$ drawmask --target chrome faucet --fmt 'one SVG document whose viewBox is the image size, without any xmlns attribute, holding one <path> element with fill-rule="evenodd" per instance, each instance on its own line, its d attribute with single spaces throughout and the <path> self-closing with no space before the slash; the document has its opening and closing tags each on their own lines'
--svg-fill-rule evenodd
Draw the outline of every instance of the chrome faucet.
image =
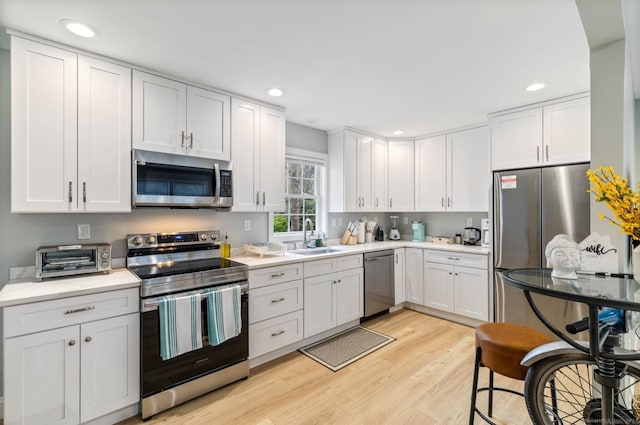
<svg viewBox="0 0 640 425">
<path fill-rule="evenodd" d="M 303 242 L 304 248 L 307 248 L 308 246 L 309 241 L 307 237 L 307 221 L 311 227 L 313 225 L 312 221 L 308 218 L 303 222 Z"/>
</svg>

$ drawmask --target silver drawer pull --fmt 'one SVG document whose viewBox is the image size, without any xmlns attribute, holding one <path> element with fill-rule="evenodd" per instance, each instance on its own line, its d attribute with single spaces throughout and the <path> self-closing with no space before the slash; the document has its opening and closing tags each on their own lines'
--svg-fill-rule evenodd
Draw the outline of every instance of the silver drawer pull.
<svg viewBox="0 0 640 425">
<path fill-rule="evenodd" d="M 95 309 L 95 306 L 89 306 L 81 308 L 77 309 L 67 310 L 63 313 L 65 314 L 69 314 L 81 312 L 85 311 L 89 311 Z"/>
<path fill-rule="evenodd" d="M 273 274 L 272 273 L 271 278 L 275 278 L 285 276 L 285 272 L 282 272 L 280 273 Z"/>
<path fill-rule="evenodd" d="M 275 299 L 271 300 L 271 303 L 277 303 L 281 302 L 285 300 L 286 299 L 282 297 L 278 299 Z"/>
<path fill-rule="evenodd" d="M 279 331 L 272 333 L 271 336 L 274 337 L 284 334 L 286 332 L 283 330 L 279 330 Z"/>
<path fill-rule="evenodd" d="M 461 259 L 457 257 L 448 257 L 449 260 L 453 260 L 457 261 Z"/>
<path fill-rule="evenodd" d="M 87 336 L 85 339 L 86 342 L 90 342 L 92 341 L 92 337 L 91 336 Z"/>
<path fill-rule="evenodd" d="M 76 341 L 74 340 L 70 340 L 68 343 L 69 346 L 74 346 L 76 343 Z"/>
</svg>

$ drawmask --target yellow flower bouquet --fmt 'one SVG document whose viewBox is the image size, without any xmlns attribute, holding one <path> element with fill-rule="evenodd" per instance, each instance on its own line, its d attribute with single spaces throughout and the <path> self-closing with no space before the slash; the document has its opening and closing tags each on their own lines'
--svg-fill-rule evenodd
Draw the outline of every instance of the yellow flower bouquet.
<svg viewBox="0 0 640 425">
<path fill-rule="evenodd" d="M 596 170 L 587 170 L 587 176 L 592 186 L 589 192 L 594 194 L 597 202 L 605 202 L 614 215 L 613 219 L 600 212 L 600 219 L 606 219 L 611 223 L 616 225 L 620 228 L 622 232 L 630 236 L 635 240 L 640 241 L 640 184 L 638 185 L 639 191 L 635 192 L 629 187 L 627 179 L 620 177 L 615 171 L 613 167 L 600 167 Z"/>
</svg>

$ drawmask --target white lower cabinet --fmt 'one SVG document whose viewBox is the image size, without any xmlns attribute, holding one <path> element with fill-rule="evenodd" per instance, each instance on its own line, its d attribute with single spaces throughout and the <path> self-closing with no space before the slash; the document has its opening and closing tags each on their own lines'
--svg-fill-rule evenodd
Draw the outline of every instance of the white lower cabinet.
<svg viewBox="0 0 640 425">
<path fill-rule="evenodd" d="M 307 338 L 364 316 L 364 274 L 362 266 L 362 254 L 356 255 L 308 262 L 304 264 L 305 275 L 304 284 L 304 337 Z M 328 272 L 323 274 L 323 270 Z"/>
<path fill-rule="evenodd" d="M 402 303 L 406 301 L 405 290 L 405 248 L 394 249 L 394 283 L 395 287 L 394 294 L 394 304 L 397 305 Z"/>
<path fill-rule="evenodd" d="M 270 267 L 249 271 L 249 358 L 253 359 L 301 340 L 303 335 L 303 297 L 302 264 L 292 264 L 288 265 Z"/>
<path fill-rule="evenodd" d="M 424 305 L 431 308 L 463 316 L 482 321 L 487 321 L 489 317 L 489 295 L 487 261 L 487 257 L 483 255 L 430 250 L 424 249 Z"/>
<path fill-rule="evenodd" d="M 405 300 L 412 303 L 422 305 L 424 301 L 423 264 L 423 250 L 418 248 L 406 248 L 405 251 Z"/>
<path fill-rule="evenodd" d="M 135 404 L 139 402 L 139 312 L 94 320 L 113 312 L 138 310 L 137 289 L 110 292 L 107 297 L 122 303 L 116 307 L 114 303 L 100 304 L 94 302 L 95 296 L 84 296 L 4 308 L 3 313 L 5 334 L 4 347 L 4 421 L 5 425 L 22 424 L 75 424 L 84 423 Z M 7 319 L 23 318 L 26 328 L 33 327 L 35 323 L 28 323 L 33 317 L 39 321 L 41 330 L 33 333 L 13 335 L 20 332 L 15 325 L 7 325 Z M 69 326 L 49 329 L 58 314 L 63 315 Z M 115 293 L 123 293 L 123 297 L 115 297 Z M 47 322 L 41 322 L 46 317 L 51 319 Z"/>
</svg>

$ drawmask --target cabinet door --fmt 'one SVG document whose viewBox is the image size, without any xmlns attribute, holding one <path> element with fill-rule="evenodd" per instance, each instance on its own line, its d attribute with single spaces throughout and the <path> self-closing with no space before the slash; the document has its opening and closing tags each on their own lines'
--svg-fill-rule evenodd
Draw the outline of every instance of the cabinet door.
<svg viewBox="0 0 640 425">
<path fill-rule="evenodd" d="M 414 169 L 414 156 L 415 154 L 413 141 L 389 141 L 388 151 L 389 170 L 389 211 L 413 211 L 415 194 L 414 187 L 415 180 Z"/>
<path fill-rule="evenodd" d="M 479 320 L 488 321 L 489 313 L 489 299 L 488 276 L 487 270 L 456 266 L 454 269 L 455 295 L 455 313 Z"/>
<path fill-rule="evenodd" d="M 254 182 L 260 174 L 258 149 L 260 141 L 260 106 L 233 98 L 232 102 L 232 148 L 233 152 L 232 159 L 233 199 L 233 211 L 256 211 L 258 207 L 259 193 L 258 186 L 254 186 Z"/>
<path fill-rule="evenodd" d="M 364 313 L 364 309 L 363 305 L 364 301 L 364 289 L 363 285 L 364 275 L 363 269 L 359 268 L 346 271 L 338 272 L 336 282 L 336 327 L 350 321 L 359 319 Z"/>
<path fill-rule="evenodd" d="M 425 290 L 424 297 L 426 306 L 440 310 L 450 312 L 454 312 L 454 281 L 453 266 L 445 265 L 436 263 L 424 262 L 424 282 Z"/>
<path fill-rule="evenodd" d="M 80 343 L 82 350 L 80 369 L 82 394 L 81 399 L 81 422 L 85 422 L 136 403 L 139 401 L 139 354 L 139 313 L 96 321 L 81 325 Z"/>
<path fill-rule="evenodd" d="M 78 56 L 78 197 L 78 210 L 84 212 L 131 212 L 131 69 L 86 57 Z"/>
<path fill-rule="evenodd" d="M 39 425 L 43 424 L 68 425 L 80 423 L 79 413 L 80 387 L 80 355 L 79 326 L 71 326 L 48 331 L 5 339 L 4 364 L 4 420 L 6 424 Z"/>
<path fill-rule="evenodd" d="M 423 261 L 423 254 L 422 249 L 412 248 L 406 248 L 405 251 L 406 270 L 405 277 L 405 287 L 406 301 L 421 305 L 424 305 Z"/>
<path fill-rule="evenodd" d="M 549 164 L 562 164 L 576 162 L 586 162 L 590 160 L 590 98 L 587 97 L 544 107 L 543 112 L 544 144 L 544 163 Z"/>
<path fill-rule="evenodd" d="M 394 273 L 395 295 L 395 300 L 394 304 L 397 305 L 406 301 L 405 294 L 405 248 L 399 249 L 394 249 Z"/>
<path fill-rule="evenodd" d="M 18 37 L 11 37 L 11 212 L 66 212 L 76 210 L 77 167 L 77 57 L 74 53 L 22 39 Z"/>
<path fill-rule="evenodd" d="M 230 97 L 215 92 L 192 86 L 187 86 L 187 111 L 186 130 L 188 134 L 187 154 L 204 158 L 229 161 L 231 157 L 230 132 Z"/>
<path fill-rule="evenodd" d="M 387 149 L 388 145 L 386 140 L 375 139 L 373 147 L 373 165 L 372 169 L 373 177 L 373 211 L 386 211 L 388 199 L 387 191 L 388 179 L 388 156 Z"/>
<path fill-rule="evenodd" d="M 179 154 L 186 154 L 187 139 L 186 126 L 186 84 L 172 80 L 134 70 L 133 75 L 133 148 L 151 151 Z"/>
<path fill-rule="evenodd" d="M 336 274 L 330 274 L 304 279 L 304 337 L 306 338 L 335 327 L 336 323 L 335 298 L 335 288 Z"/>
<path fill-rule="evenodd" d="M 415 181 L 416 211 L 445 211 L 448 203 L 446 185 L 446 136 L 442 135 L 434 137 L 416 140 L 415 145 Z"/>
<path fill-rule="evenodd" d="M 491 144 L 491 157 L 492 169 L 496 170 L 537 166 L 542 164 L 542 112 L 541 108 L 526 110 L 490 118 Z"/>
<path fill-rule="evenodd" d="M 447 211 L 479 211 L 486 212 L 489 208 L 490 169 L 489 160 L 489 139 L 488 126 L 447 134 L 447 156 L 448 160 L 447 185 L 448 198 L 449 202 Z"/>
<path fill-rule="evenodd" d="M 351 212 L 359 210 L 359 195 L 357 166 L 358 148 L 357 149 L 359 136 L 355 133 L 345 129 L 343 143 L 343 162 L 342 169 L 335 170 L 334 174 L 343 173 L 344 206 L 344 212 Z"/>
<path fill-rule="evenodd" d="M 285 210 L 285 192 L 284 188 L 285 180 L 284 176 L 285 170 L 285 117 L 283 112 L 262 107 L 261 109 L 260 128 L 260 177 L 259 184 L 261 189 L 260 202 L 262 211 L 277 212 Z"/>
<path fill-rule="evenodd" d="M 358 209 L 362 211 L 371 211 L 373 208 L 372 169 L 373 143 L 373 138 L 365 136 L 359 136 L 358 138 L 356 164 L 357 172 L 357 183 Z"/>
</svg>

